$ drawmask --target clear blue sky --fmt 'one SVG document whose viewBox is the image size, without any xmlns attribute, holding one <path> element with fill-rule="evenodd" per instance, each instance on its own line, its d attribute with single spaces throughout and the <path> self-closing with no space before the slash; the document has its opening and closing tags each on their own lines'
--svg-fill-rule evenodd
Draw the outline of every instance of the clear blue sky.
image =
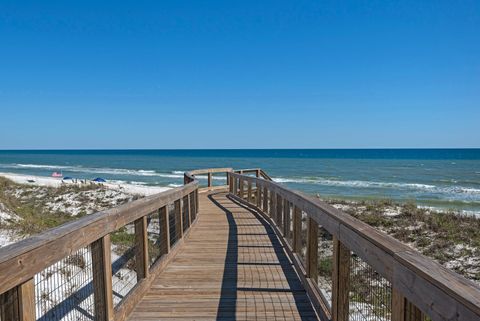
<svg viewBox="0 0 480 321">
<path fill-rule="evenodd" d="M 0 149 L 33 148 L 283 148 L 442 147 L 480 147 L 480 0 L 446 1 L 245 1 L 0 1 L 0 7 Z"/>
</svg>

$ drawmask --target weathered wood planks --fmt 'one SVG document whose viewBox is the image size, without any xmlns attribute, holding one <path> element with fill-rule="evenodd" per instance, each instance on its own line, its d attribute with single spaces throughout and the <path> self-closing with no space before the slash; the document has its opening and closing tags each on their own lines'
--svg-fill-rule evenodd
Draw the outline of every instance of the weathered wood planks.
<svg viewBox="0 0 480 321">
<path fill-rule="evenodd" d="M 130 315 L 129 320 L 141 321 L 146 320 L 285 320 L 318 320 L 297 274 L 276 235 L 261 217 L 229 200 L 225 193 L 216 193 L 209 198 L 205 196 L 201 199 L 199 220 L 183 249 L 153 282 L 151 287 Z"/>
</svg>

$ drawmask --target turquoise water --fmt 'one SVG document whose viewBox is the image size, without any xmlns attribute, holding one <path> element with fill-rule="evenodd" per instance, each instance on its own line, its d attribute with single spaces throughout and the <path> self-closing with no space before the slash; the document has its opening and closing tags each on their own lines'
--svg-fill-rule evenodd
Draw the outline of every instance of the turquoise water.
<svg viewBox="0 0 480 321">
<path fill-rule="evenodd" d="M 277 181 L 295 189 L 325 197 L 355 199 L 389 198 L 400 201 L 414 201 L 420 205 L 455 209 L 480 213 L 480 149 L 384 149 L 362 150 L 335 150 L 133 150 L 83 151 L 0 151 L 0 171 L 34 175 L 50 176 L 52 171 L 61 170 L 65 176 L 71 176 L 82 179 L 91 179 L 99 176 L 108 180 L 143 185 L 178 186 L 183 183 L 183 172 L 190 169 L 214 167 L 232 167 L 236 169 L 261 167 Z M 215 182 L 221 184 L 225 177 L 216 177 Z"/>
</svg>

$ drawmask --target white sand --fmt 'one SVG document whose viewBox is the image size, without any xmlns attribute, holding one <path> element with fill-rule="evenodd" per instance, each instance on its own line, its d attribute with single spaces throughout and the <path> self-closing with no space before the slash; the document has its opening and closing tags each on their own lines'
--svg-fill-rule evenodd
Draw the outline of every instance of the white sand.
<svg viewBox="0 0 480 321">
<path fill-rule="evenodd" d="M 63 184 L 83 184 L 78 179 L 76 183 L 70 180 L 63 181 L 61 178 L 48 177 L 42 176 L 27 175 L 12 173 L 1 173 L 0 171 L 0 175 L 17 183 L 22 184 L 37 186 L 59 187 Z M 129 194 L 150 195 L 162 192 L 171 189 L 170 187 L 151 186 L 130 184 L 125 183 L 121 182 L 109 183 L 107 180 L 107 183 L 100 183 L 110 189 L 118 190 Z M 87 181 L 87 183 L 98 184 L 93 182 Z M 32 180 L 35 182 L 28 182 L 28 180 Z"/>
</svg>

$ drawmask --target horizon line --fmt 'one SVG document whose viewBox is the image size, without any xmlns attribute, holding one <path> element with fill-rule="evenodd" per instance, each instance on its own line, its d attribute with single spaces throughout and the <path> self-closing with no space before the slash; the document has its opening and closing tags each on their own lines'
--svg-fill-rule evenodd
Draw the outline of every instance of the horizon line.
<svg viewBox="0 0 480 321">
<path fill-rule="evenodd" d="M 480 149 L 480 147 L 360 147 L 320 148 L 285 148 L 280 148 L 75 148 L 71 149 L 63 148 L 36 148 L 14 149 L 0 149 L 1 152 L 12 151 L 197 151 L 195 150 L 201 151 L 210 150 L 221 151 L 250 150 L 475 150 Z"/>
</svg>

